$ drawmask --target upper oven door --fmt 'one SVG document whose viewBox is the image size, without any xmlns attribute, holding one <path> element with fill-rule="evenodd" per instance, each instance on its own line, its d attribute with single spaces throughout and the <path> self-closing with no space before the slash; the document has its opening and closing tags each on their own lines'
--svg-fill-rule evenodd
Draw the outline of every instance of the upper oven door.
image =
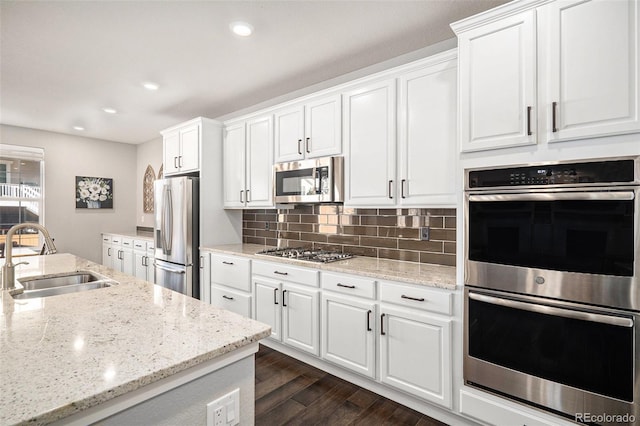
<svg viewBox="0 0 640 426">
<path fill-rule="evenodd" d="M 583 299 L 593 296 L 590 282 L 616 283 L 615 290 L 628 294 L 630 289 L 626 287 L 634 282 L 638 259 L 638 210 L 637 189 L 613 191 L 509 193 L 495 194 L 467 194 L 466 206 L 467 210 L 466 254 L 467 268 L 465 280 L 467 284 L 559 298 L 600 304 L 605 302 Z M 579 292 L 584 294 L 559 294 L 561 283 L 563 287 L 580 286 Z M 638 286 L 633 286 L 633 291 L 640 301 Z M 622 307 L 619 301 L 611 305 Z"/>
</svg>

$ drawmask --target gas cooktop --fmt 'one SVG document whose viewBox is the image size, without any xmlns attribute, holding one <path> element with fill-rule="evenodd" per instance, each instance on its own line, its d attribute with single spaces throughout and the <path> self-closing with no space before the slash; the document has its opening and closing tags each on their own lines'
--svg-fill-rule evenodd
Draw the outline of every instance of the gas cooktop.
<svg viewBox="0 0 640 426">
<path fill-rule="evenodd" d="M 342 260 L 353 258 L 353 255 L 348 253 L 335 252 L 322 250 L 313 250 L 306 248 L 283 248 L 267 249 L 256 253 L 276 257 L 323 263 L 327 263 Z"/>
</svg>

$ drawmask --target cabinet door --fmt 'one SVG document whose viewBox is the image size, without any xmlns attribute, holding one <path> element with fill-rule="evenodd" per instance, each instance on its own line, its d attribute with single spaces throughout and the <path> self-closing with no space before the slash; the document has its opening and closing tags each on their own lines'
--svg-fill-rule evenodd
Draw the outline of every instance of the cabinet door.
<svg viewBox="0 0 640 426">
<path fill-rule="evenodd" d="M 147 255 L 145 262 L 146 267 L 147 271 L 147 281 L 154 283 L 155 283 L 155 273 L 154 262 L 154 258 L 153 256 L 149 256 Z"/>
<path fill-rule="evenodd" d="M 129 275 L 135 275 L 134 258 L 134 253 L 132 249 L 128 248 L 123 248 L 121 251 L 121 257 L 122 267 L 121 271 Z"/>
<path fill-rule="evenodd" d="M 320 355 L 319 348 L 319 290 L 307 289 L 287 283 L 283 283 L 282 298 L 282 307 L 283 313 L 282 342 L 299 349 L 316 355 Z"/>
<path fill-rule="evenodd" d="M 113 260 L 114 250 L 111 244 L 109 243 L 103 243 L 102 246 L 102 264 L 107 267 L 113 269 Z"/>
<path fill-rule="evenodd" d="M 369 206 L 394 205 L 396 201 L 395 165 L 396 161 L 396 99 L 395 80 L 389 80 L 360 88 L 344 94 L 343 120 L 346 155 L 345 186 L 346 194 L 345 205 L 356 206 Z"/>
<path fill-rule="evenodd" d="M 380 378 L 382 382 L 417 396 L 449 408 L 451 407 L 451 320 L 439 318 L 381 304 L 380 343 Z"/>
<path fill-rule="evenodd" d="M 225 208 L 244 207 L 246 198 L 245 197 L 246 186 L 245 185 L 245 170 L 246 166 L 245 149 L 245 123 L 239 123 L 226 127 L 223 143 L 223 156 L 224 160 L 223 165 L 224 203 Z"/>
<path fill-rule="evenodd" d="M 197 124 L 180 130 L 180 149 L 179 164 L 181 173 L 191 172 L 199 170 L 200 133 L 201 128 L 199 124 Z"/>
<path fill-rule="evenodd" d="M 282 340 L 281 327 L 281 302 L 282 296 L 279 283 L 254 277 L 253 281 L 255 298 L 254 307 L 254 319 L 269 325 L 272 329 L 271 334 L 271 338 L 278 340 Z"/>
<path fill-rule="evenodd" d="M 542 8 L 541 28 L 549 31 L 548 56 L 548 85 L 545 95 L 545 107 L 549 112 L 546 116 L 547 123 L 546 128 L 549 141 L 554 141 L 633 132 L 640 130 L 638 109 L 640 98 L 638 65 L 638 2 L 634 0 L 611 1 L 607 0 L 564 0 L 552 3 Z"/>
<path fill-rule="evenodd" d="M 178 131 L 176 131 L 163 137 L 163 165 L 164 175 L 168 176 L 179 172 L 180 141 L 180 135 Z"/>
<path fill-rule="evenodd" d="M 341 132 L 341 99 L 339 94 L 328 98 L 323 98 L 306 104 L 305 109 L 305 129 L 304 150 L 307 158 L 313 158 L 327 156 L 338 155 L 342 153 Z"/>
<path fill-rule="evenodd" d="M 247 179 L 246 198 L 248 207 L 269 207 L 273 205 L 272 201 L 273 149 L 273 145 L 272 116 L 267 116 L 252 120 L 247 123 Z"/>
<path fill-rule="evenodd" d="M 321 313 L 322 323 L 321 335 L 323 336 L 322 357 L 326 360 L 371 378 L 375 378 L 375 322 L 376 314 L 375 303 L 323 292 Z"/>
<path fill-rule="evenodd" d="M 399 204 L 405 206 L 448 205 L 455 206 L 457 147 L 456 131 L 457 123 L 456 95 L 457 91 L 457 70 L 455 54 L 447 53 L 431 66 L 401 76 L 399 80 L 400 85 L 399 128 L 399 163 L 400 193 Z"/>
<path fill-rule="evenodd" d="M 299 160 L 304 158 L 304 109 L 301 105 L 292 108 L 278 112 L 274 116 L 275 126 L 274 124 L 275 142 L 275 163 L 282 162 Z"/>
<path fill-rule="evenodd" d="M 134 251 L 133 255 L 134 259 L 134 274 L 138 279 L 148 280 L 147 269 L 146 260 L 147 262 L 146 252 Z"/>
<path fill-rule="evenodd" d="M 459 128 L 462 151 L 470 151 L 530 144 L 536 143 L 536 60 L 536 35 L 535 10 L 530 10 L 460 34 L 458 41 L 459 51 L 459 88 L 460 92 L 459 107 Z"/>
<path fill-rule="evenodd" d="M 207 252 L 201 251 L 199 259 L 199 272 L 200 294 L 200 300 L 206 303 L 212 303 L 211 300 L 211 254 Z"/>
</svg>

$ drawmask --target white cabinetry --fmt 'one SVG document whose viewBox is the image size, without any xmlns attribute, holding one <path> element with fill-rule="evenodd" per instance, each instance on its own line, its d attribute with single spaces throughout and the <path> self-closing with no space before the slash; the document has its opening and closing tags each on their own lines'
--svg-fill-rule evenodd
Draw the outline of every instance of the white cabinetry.
<svg viewBox="0 0 640 426">
<path fill-rule="evenodd" d="M 452 296 L 450 292 L 381 281 L 380 286 L 380 381 L 429 401 L 451 408 L 452 404 L 451 337 L 452 319 L 450 318 L 452 302 Z M 446 316 L 434 315 L 430 312 L 449 314 Z"/>
<path fill-rule="evenodd" d="M 376 373 L 376 321 L 375 280 L 336 273 L 321 272 L 322 299 L 321 316 L 322 358 L 375 380 Z"/>
<path fill-rule="evenodd" d="M 114 251 L 112 240 L 112 236 L 109 234 L 102 234 L 102 264 L 107 267 L 113 269 L 114 261 L 113 260 L 116 255 L 116 251 Z"/>
<path fill-rule="evenodd" d="M 399 75 L 398 135 L 398 184 L 396 191 L 397 206 L 456 205 L 457 140 L 456 136 L 457 122 L 456 96 L 457 90 L 457 56 L 454 50 L 430 57 L 418 68 Z"/>
<path fill-rule="evenodd" d="M 168 176 L 185 173 L 197 172 L 200 168 L 200 145 L 202 137 L 202 127 L 201 122 L 203 119 L 199 118 L 160 132 L 163 136 L 163 153 L 164 175 Z"/>
<path fill-rule="evenodd" d="M 120 270 L 125 273 L 129 275 L 135 275 L 134 261 L 133 238 L 122 237 L 122 244 L 119 255 L 120 263 Z"/>
<path fill-rule="evenodd" d="M 273 120 L 271 115 L 268 115 L 226 125 L 223 145 L 224 195 L 224 208 L 261 207 L 269 207 L 273 205 L 272 187 L 273 163 Z"/>
<path fill-rule="evenodd" d="M 251 307 L 252 303 L 251 286 L 250 260 L 245 258 L 234 256 L 212 253 L 210 256 L 210 281 L 202 285 L 210 284 L 210 303 L 214 305 L 237 313 L 247 317 L 251 317 Z"/>
<path fill-rule="evenodd" d="M 153 251 L 153 241 L 151 241 L 140 239 L 134 239 L 133 242 L 134 275 L 138 278 L 152 282 L 154 282 Z"/>
<path fill-rule="evenodd" d="M 293 161 L 308 158 L 336 155 L 341 154 L 341 99 L 339 94 L 313 100 L 275 112 L 275 162 Z"/>
<path fill-rule="evenodd" d="M 346 162 L 345 167 L 345 205 L 356 206 L 387 206 L 396 204 L 394 182 L 396 174 L 396 79 L 389 79 L 379 82 L 373 82 L 344 93 L 343 119 Z"/>
<path fill-rule="evenodd" d="M 255 293 L 254 318 L 271 326 L 272 330 L 271 338 L 298 349 L 319 356 L 319 306 L 318 271 L 275 263 L 258 261 L 254 261 L 252 267 L 252 279 Z"/>
<path fill-rule="evenodd" d="M 533 8 L 538 2 L 508 4 L 491 12 L 451 24 L 459 39 L 459 105 L 459 131 L 462 151 L 470 151 L 636 132 L 640 130 L 638 78 L 638 24 L 639 18 L 637 0 L 610 1 L 604 0 L 562 0 Z"/>
</svg>

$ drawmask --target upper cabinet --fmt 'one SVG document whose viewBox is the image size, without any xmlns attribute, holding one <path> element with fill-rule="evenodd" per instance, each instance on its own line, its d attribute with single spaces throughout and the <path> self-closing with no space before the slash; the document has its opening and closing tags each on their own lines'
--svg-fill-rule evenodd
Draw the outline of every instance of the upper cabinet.
<svg viewBox="0 0 640 426">
<path fill-rule="evenodd" d="M 341 109 L 340 94 L 323 97 L 275 112 L 275 163 L 341 154 L 342 149 L 341 138 Z"/>
<path fill-rule="evenodd" d="M 390 79 L 377 82 L 369 83 L 343 94 L 344 102 L 343 114 L 345 149 L 345 205 L 356 206 L 386 206 L 395 204 L 396 148 L 396 79 Z"/>
<path fill-rule="evenodd" d="M 531 127 L 535 123 L 536 103 L 536 41 L 535 12 L 531 10 L 468 31 L 458 35 L 459 55 L 459 101 L 461 150 L 467 151 L 519 145 L 534 144 L 536 140 Z"/>
<path fill-rule="evenodd" d="M 272 186 L 273 146 L 273 120 L 271 115 L 266 115 L 227 125 L 225 129 L 225 135 L 223 143 L 223 156 L 224 208 L 242 208 L 269 207 L 273 206 Z"/>
<path fill-rule="evenodd" d="M 541 97 L 544 101 L 546 116 L 545 136 L 548 141 L 557 141 L 634 132 L 640 131 L 640 123 L 638 110 L 640 99 L 638 63 L 639 42 L 638 29 L 639 17 L 637 0 L 590 0 L 567 0 L 551 3 L 539 9 L 539 25 L 541 37 L 548 37 L 544 42 L 544 66 L 548 73 L 543 75 Z"/>
<path fill-rule="evenodd" d="M 548 142 L 580 139 L 636 132 L 640 130 L 638 111 L 640 96 L 638 88 L 638 9 L 636 0 L 559 0 L 554 2 L 530 1 L 510 3 L 487 13 L 451 24 L 459 39 L 459 130 L 461 151 L 471 151 Z"/>
<path fill-rule="evenodd" d="M 396 78 L 365 84 L 344 94 L 343 114 L 345 149 L 345 205 L 373 207 L 382 206 L 409 207 L 440 206 L 455 206 L 457 154 L 456 143 L 456 118 L 457 64 L 455 51 L 448 51 L 402 68 L 395 73 Z"/>
<path fill-rule="evenodd" d="M 398 132 L 398 183 L 396 198 L 398 206 L 407 207 L 419 207 L 427 205 L 455 206 L 457 154 L 457 110 L 456 106 L 457 80 L 457 64 L 455 50 L 431 57 L 418 67 L 399 75 Z"/>
<path fill-rule="evenodd" d="M 198 118 L 165 130 L 161 132 L 163 139 L 163 153 L 164 175 L 168 176 L 187 173 L 198 172 L 200 169 L 200 144 L 202 143 L 203 131 L 203 118 Z"/>
</svg>

